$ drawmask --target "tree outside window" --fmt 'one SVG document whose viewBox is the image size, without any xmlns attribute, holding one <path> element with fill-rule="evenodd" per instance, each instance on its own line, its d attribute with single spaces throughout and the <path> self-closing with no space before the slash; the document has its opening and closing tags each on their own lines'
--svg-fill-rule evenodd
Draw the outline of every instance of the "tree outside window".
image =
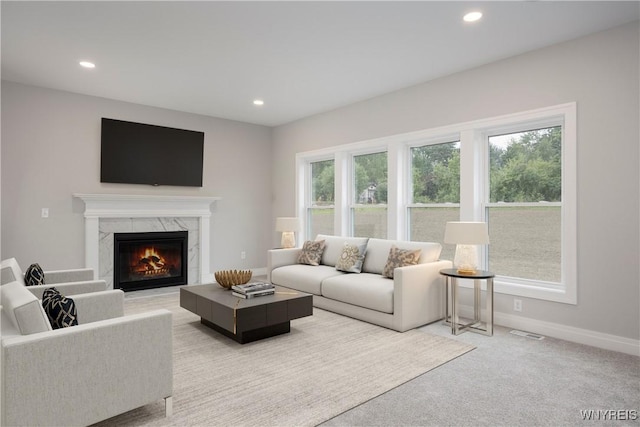
<svg viewBox="0 0 640 427">
<path fill-rule="evenodd" d="M 560 126 L 489 137 L 489 200 L 486 211 L 491 241 L 489 249 L 489 267 L 503 276 L 561 282 L 561 241 L 562 137 L 562 130 Z"/>
<path fill-rule="evenodd" d="M 411 148 L 412 202 L 409 206 L 409 235 L 411 241 L 443 242 L 446 222 L 459 220 L 460 184 L 460 157 L 459 142 L 446 143 L 420 146 Z M 453 259 L 455 249 L 454 245 L 444 245 L 441 255 L 441 259 Z"/>
<path fill-rule="evenodd" d="M 310 163 L 311 175 L 311 187 L 310 202 L 307 211 L 307 235 L 313 238 L 318 234 L 326 234 L 330 235 L 334 234 L 334 213 L 335 181 L 335 161 L 333 159 Z"/>
<path fill-rule="evenodd" d="M 352 200 L 352 224 L 354 236 L 382 238 L 387 238 L 387 151 L 384 152 L 353 156 L 353 184 L 354 188 Z"/>
</svg>

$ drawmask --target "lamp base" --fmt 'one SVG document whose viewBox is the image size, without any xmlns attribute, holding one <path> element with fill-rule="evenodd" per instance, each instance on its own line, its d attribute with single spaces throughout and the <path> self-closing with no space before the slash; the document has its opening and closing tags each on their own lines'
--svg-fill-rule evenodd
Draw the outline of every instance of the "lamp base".
<svg viewBox="0 0 640 427">
<path fill-rule="evenodd" d="M 294 232 L 290 232 L 284 231 L 286 232 L 282 232 L 281 243 L 281 247 L 284 248 L 293 248 L 296 246 L 295 239 L 295 234 Z"/>
<path fill-rule="evenodd" d="M 456 251 L 454 259 L 454 266 L 459 274 L 465 274 L 472 275 L 477 272 L 478 264 L 478 260 L 477 249 L 476 245 L 457 244 Z"/>
</svg>

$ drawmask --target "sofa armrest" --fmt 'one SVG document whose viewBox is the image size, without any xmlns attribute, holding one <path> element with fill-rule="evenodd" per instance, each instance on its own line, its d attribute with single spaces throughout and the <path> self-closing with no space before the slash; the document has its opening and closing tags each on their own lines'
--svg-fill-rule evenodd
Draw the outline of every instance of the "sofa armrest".
<svg viewBox="0 0 640 427">
<path fill-rule="evenodd" d="M 91 281 L 95 279 L 94 274 L 94 270 L 91 268 L 87 268 L 83 269 L 59 270 L 44 271 L 45 281 L 46 284 L 52 284 L 70 282 Z"/>
<path fill-rule="evenodd" d="M 271 279 L 271 272 L 276 268 L 283 266 L 295 264 L 297 263 L 297 258 L 301 251 L 301 248 L 289 248 L 287 249 L 276 249 L 268 250 L 267 271 L 267 279 L 270 283 Z"/>
<path fill-rule="evenodd" d="M 444 318 L 444 278 L 438 273 L 442 269 L 453 267 L 451 261 L 442 260 L 433 262 L 398 268 L 394 269 L 394 322 L 398 331 L 404 331 Z"/>
<path fill-rule="evenodd" d="M 90 425 L 97 422 L 172 395 L 173 382 L 172 329 L 172 315 L 167 309 L 155 311 L 24 336 L 3 338 L 1 351 L 2 397 L 2 425 Z M 71 393 L 74 398 L 61 398 Z M 56 360 L 51 359 L 51 355 L 57 355 Z M 37 395 L 37 405 L 32 399 Z"/>
<path fill-rule="evenodd" d="M 108 319 L 120 317 L 124 316 L 124 292 L 121 290 L 111 290 L 107 291 L 74 295 L 72 298 L 75 302 L 79 324 L 85 324 Z"/>
<path fill-rule="evenodd" d="M 62 295 L 67 296 L 86 293 L 103 291 L 107 290 L 107 286 L 105 280 L 93 280 L 89 281 L 72 282 L 51 284 L 31 286 L 27 286 L 27 289 L 33 293 L 38 299 L 42 299 L 44 290 L 48 288 L 55 287 Z"/>
</svg>

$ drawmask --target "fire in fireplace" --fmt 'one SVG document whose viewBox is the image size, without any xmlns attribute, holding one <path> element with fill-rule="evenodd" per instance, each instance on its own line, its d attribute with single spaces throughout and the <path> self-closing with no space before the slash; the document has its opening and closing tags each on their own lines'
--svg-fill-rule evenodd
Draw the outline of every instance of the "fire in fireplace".
<svg viewBox="0 0 640 427">
<path fill-rule="evenodd" d="M 178 231 L 175 232 L 121 233 L 114 233 L 114 289 L 121 289 L 127 291 L 154 288 L 168 286 L 183 285 L 187 283 L 187 255 L 188 231 Z"/>
</svg>

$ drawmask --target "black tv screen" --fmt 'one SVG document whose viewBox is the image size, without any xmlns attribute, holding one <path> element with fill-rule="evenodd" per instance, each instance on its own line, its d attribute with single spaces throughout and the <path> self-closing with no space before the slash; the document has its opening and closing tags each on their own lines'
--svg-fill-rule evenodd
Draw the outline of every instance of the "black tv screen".
<svg viewBox="0 0 640 427">
<path fill-rule="evenodd" d="M 204 134 L 200 132 L 125 121 L 106 118 L 102 118 L 101 139 L 101 182 L 202 187 Z"/>
</svg>

